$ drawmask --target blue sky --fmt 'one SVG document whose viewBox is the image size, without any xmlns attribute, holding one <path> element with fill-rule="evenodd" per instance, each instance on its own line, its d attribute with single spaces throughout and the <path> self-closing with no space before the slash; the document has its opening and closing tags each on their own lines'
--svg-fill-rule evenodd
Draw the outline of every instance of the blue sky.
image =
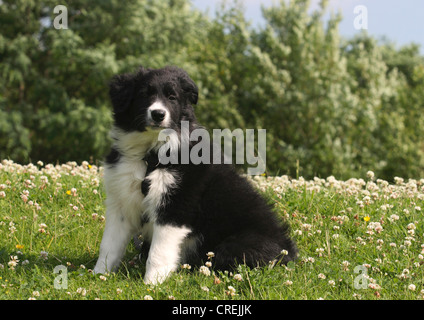
<svg viewBox="0 0 424 320">
<path fill-rule="evenodd" d="M 368 12 L 368 33 L 378 38 L 385 37 L 399 46 L 413 42 L 421 45 L 421 51 L 424 55 L 424 0 L 330 0 L 329 5 L 330 9 L 336 12 L 340 10 L 343 16 L 343 20 L 340 24 L 339 29 L 342 36 L 350 37 L 359 32 L 354 26 L 354 21 L 358 14 L 354 14 L 354 8 L 359 5 L 365 6 Z M 244 0 L 245 14 L 248 19 L 252 21 L 253 26 L 261 25 L 262 21 L 260 5 L 268 6 L 272 5 L 276 0 Z M 193 5 L 197 8 L 203 11 L 208 9 L 212 16 L 216 7 L 223 0 L 192 0 Z M 311 0 L 311 8 L 317 8 L 320 0 Z"/>
</svg>

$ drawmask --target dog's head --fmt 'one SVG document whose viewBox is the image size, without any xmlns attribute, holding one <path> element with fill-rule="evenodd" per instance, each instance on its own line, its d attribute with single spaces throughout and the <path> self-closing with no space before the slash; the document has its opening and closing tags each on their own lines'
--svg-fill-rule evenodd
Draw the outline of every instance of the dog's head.
<svg viewBox="0 0 424 320">
<path fill-rule="evenodd" d="M 132 74 L 128 74 L 118 75 L 113 78 L 110 84 L 110 95 L 114 110 L 114 115 L 115 125 L 121 129 L 128 132 L 135 131 L 144 131 L 150 128 L 169 128 L 178 130 L 181 121 L 196 122 L 192 105 L 197 105 L 198 95 L 198 89 L 196 85 L 185 71 L 176 67 L 165 67 L 160 69 L 151 69 L 141 68 L 136 72 Z"/>
</svg>

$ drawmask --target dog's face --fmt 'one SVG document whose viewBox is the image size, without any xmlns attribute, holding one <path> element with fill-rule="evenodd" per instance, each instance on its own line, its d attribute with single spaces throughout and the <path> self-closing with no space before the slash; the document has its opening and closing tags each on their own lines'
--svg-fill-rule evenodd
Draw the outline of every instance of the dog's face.
<svg viewBox="0 0 424 320">
<path fill-rule="evenodd" d="M 171 128 L 176 130 L 179 128 L 181 121 L 195 121 L 194 111 L 192 106 L 197 104 L 198 96 L 198 89 L 196 85 L 184 70 L 174 67 L 167 67 L 160 69 L 150 69 L 140 68 L 135 74 L 127 74 L 115 76 L 110 83 L 110 95 L 114 109 L 115 125 L 121 129 L 128 132 L 135 131 L 144 131 L 149 128 Z"/>
</svg>

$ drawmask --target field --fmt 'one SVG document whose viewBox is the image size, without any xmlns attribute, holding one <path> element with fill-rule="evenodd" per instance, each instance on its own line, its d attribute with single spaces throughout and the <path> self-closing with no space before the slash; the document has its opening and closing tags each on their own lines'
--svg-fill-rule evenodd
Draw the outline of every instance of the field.
<svg viewBox="0 0 424 320">
<path fill-rule="evenodd" d="M 277 213 L 291 224 L 292 234 L 298 245 L 300 252 L 298 261 L 283 267 L 272 262 L 265 268 L 250 269 L 243 265 L 227 272 L 216 272 L 206 266 L 199 268 L 185 266 L 164 283 L 156 287 L 143 284 L 144 265 L 137 259 L 138 253 L 133 244 L 129 245 L 122 265 L 117 273 L 105 275 L 92 275 L 91 270 L 95 264 L 105 223 L 104 192 L 102 185 L 102 168 L 85 162 L 80 164 L 70 162 L 60 165 L 42 164 L 19 165 L 7 159 L 0 163 L 0 299 L 152 299 L 156 300 L 211 299 L 239 300 L 250 299 L 328 299 L 424 299 L 424 180 L 404 180 L 396 177 L 394 185 L 379 179 L 369 172 L 367 177 L 340 182 L 333 177 L 308 181 L 301 178 L 293 179 L 286 177 L 259 177 L 249 178 L 274 206 Z"/>
</svg>

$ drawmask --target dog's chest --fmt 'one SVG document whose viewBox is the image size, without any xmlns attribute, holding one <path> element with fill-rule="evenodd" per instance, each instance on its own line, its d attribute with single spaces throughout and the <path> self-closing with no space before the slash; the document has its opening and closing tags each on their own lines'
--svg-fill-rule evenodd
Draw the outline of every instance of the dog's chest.
<svg viewBox="0 0 424 320">
<path fill-rule="evenodd" d="M 107 196 L 107 205 L 117 210 L 131 221 L 133 225 L 141 227 L 143 221 L 148 221 L 153 222 L 156 220 L 158 209 L 165 204 L 165 196 L 167 192 L 176 186 L 176 173 L 164 168 L 158 168 L 146 174 L 147 166 L 145 162 L 141 160 L 135 161 L 129 161 L 125 159 L 120 161 L 115 167 L 105 169 L 105 185 Z M 149 186 L 147 191 L 143 196 L 142 189 L 142 184 L 145 179 Z"/>
<path fill-rule="evenodd" d="M 145 191 L 146 192 L 145 197 L 143 201 L 143 208 L 150 220 L 155 220 L 157 216 L 157 213 L 160 208 L 165 205 L 166 199 L 166 195 L 170 190 L 176 186 L 176 173 L 164 168 L 158 168 L 148 173 L 148 174 L 145 178 L 145 183 L 147 181 L 148 187 Z"/>
<path fill-rule="evenodd" d="M 132 161 L 124 159 L 111 168 L 106 168 L 104 176 L 107 199 L 107 207 L 113 207 L 113 211 L 119 211 L 120 214 L 134 221 L 135 225 L 143 214 L 143 203 L 144 197 L 141 191 L 141 184 L 145 177 L 147 167 L 143 160 L 136 160 Z"/>
</svg>

